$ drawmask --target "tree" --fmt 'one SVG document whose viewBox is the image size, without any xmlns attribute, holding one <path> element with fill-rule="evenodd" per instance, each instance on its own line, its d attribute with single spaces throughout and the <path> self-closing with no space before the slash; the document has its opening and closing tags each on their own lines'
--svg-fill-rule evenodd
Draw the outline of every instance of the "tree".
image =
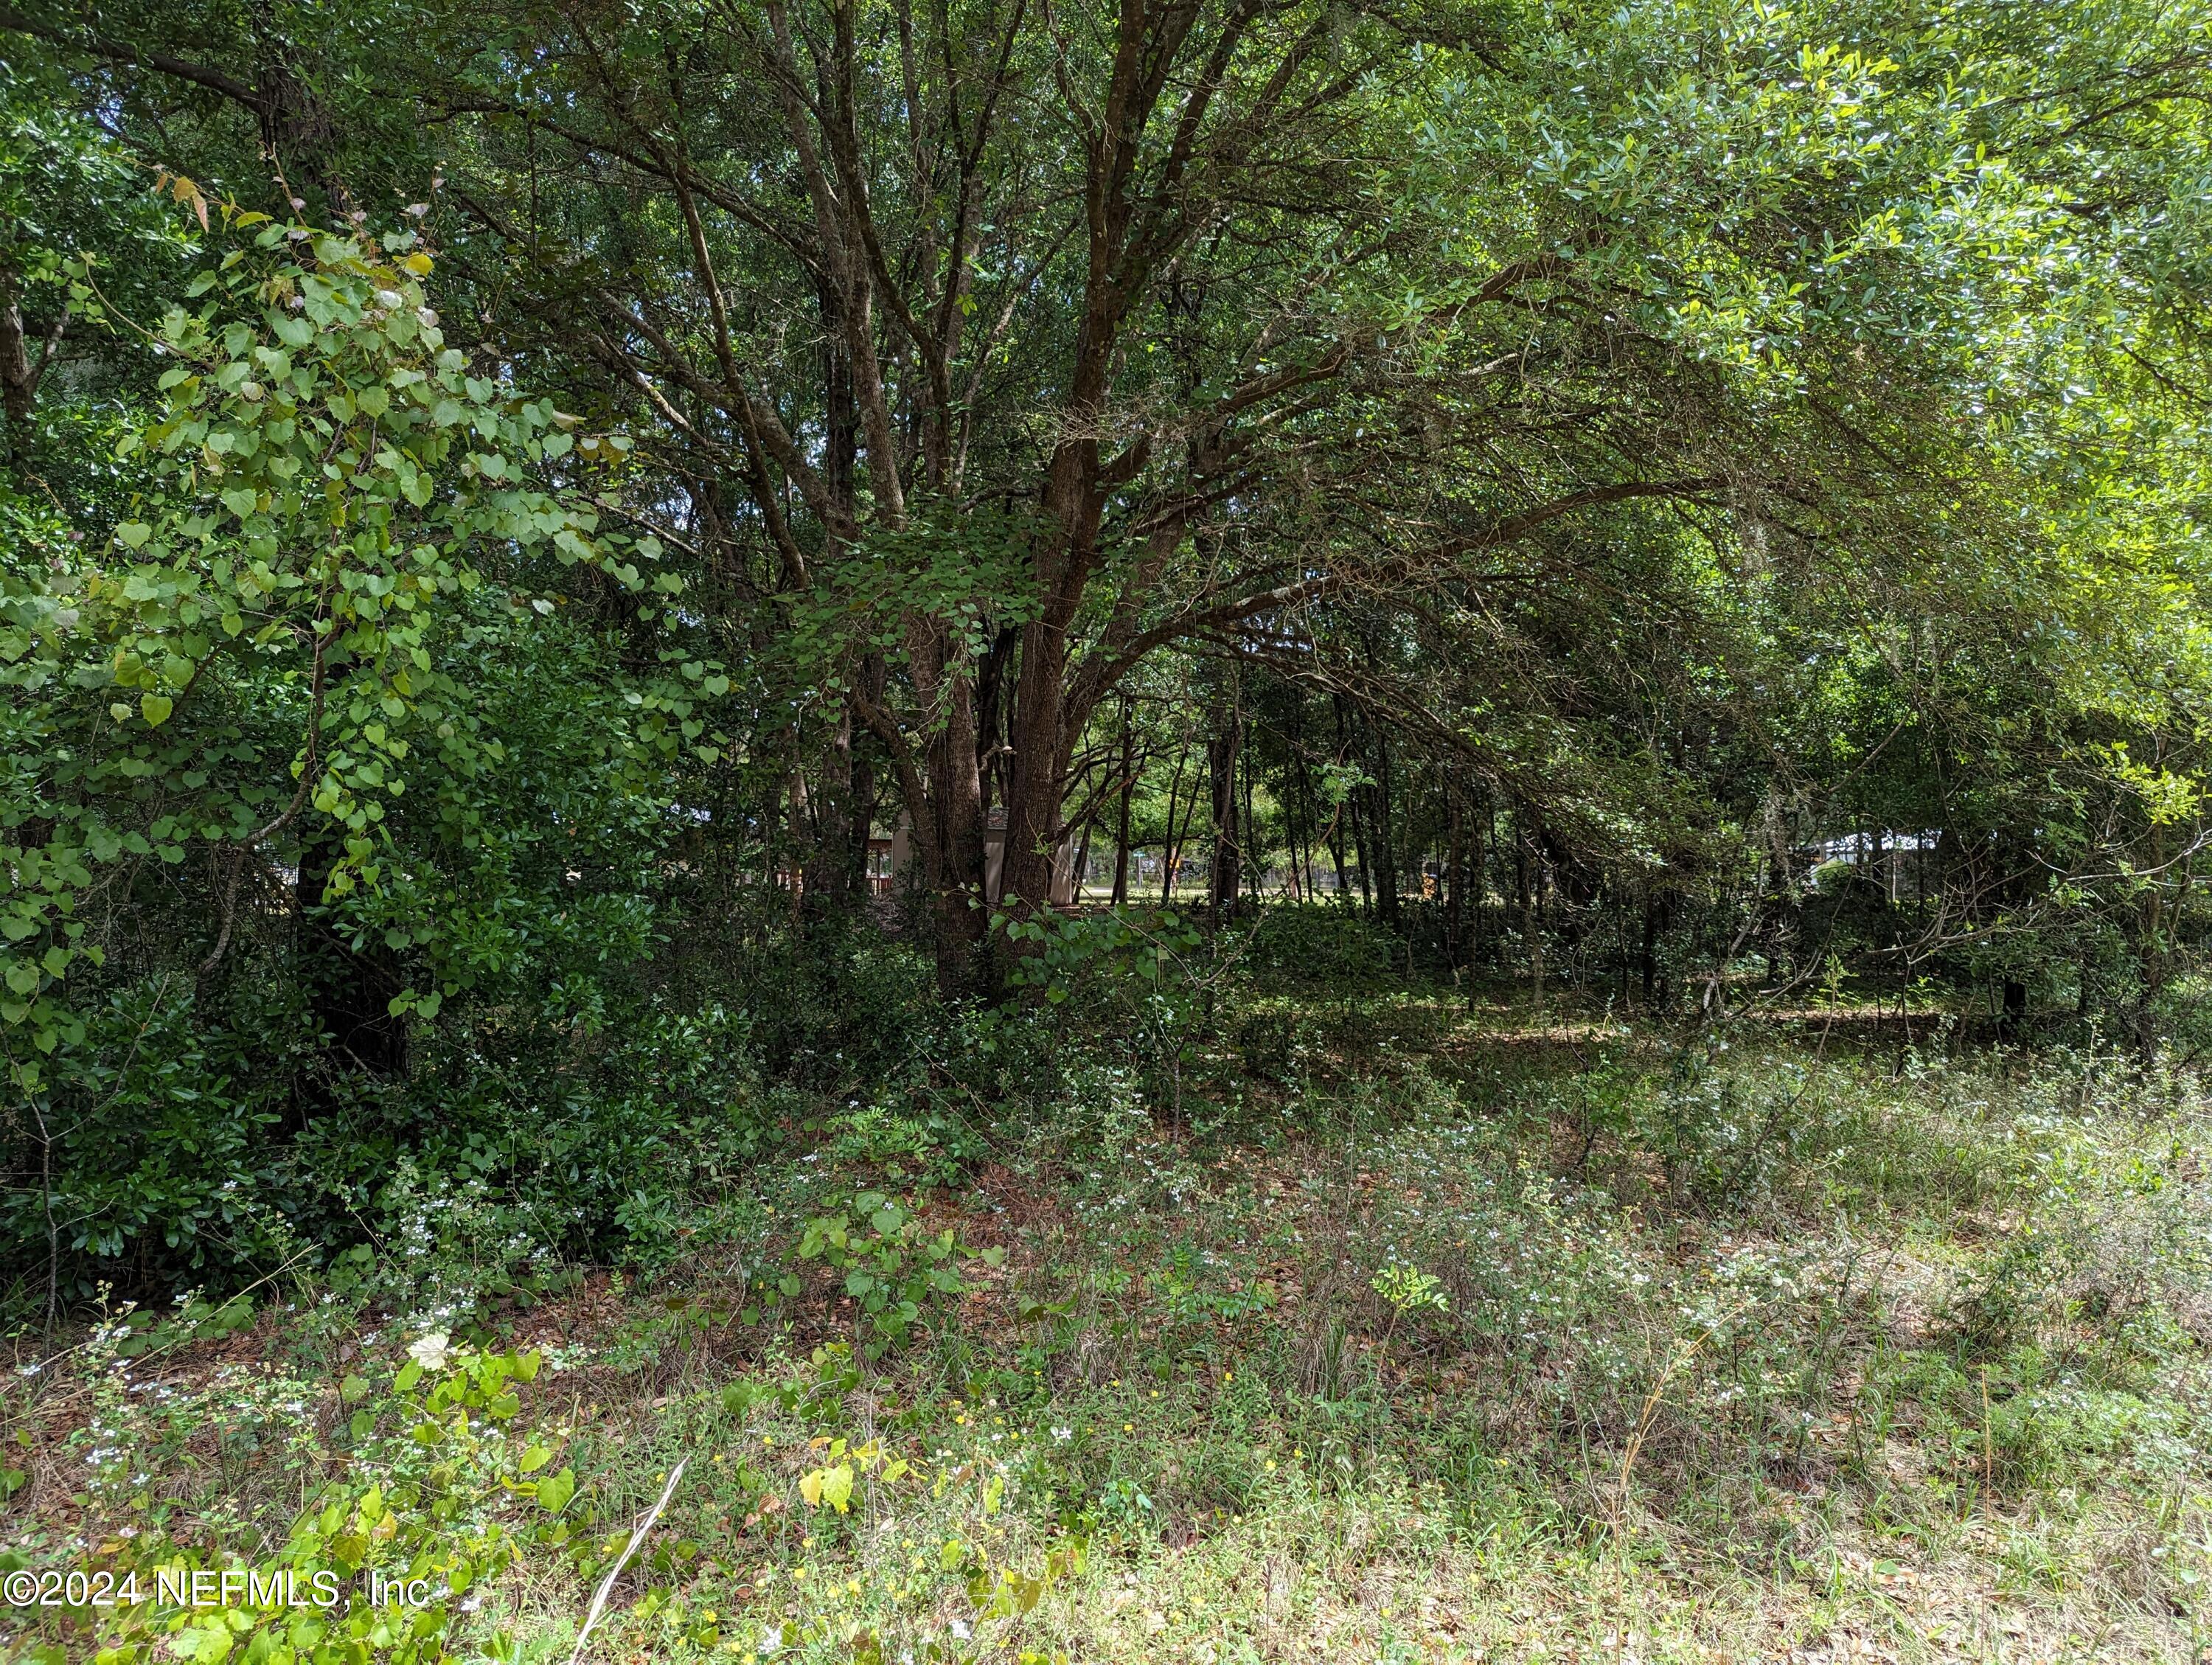
<svg viewBox="0 0 2212 1665">
<path fill-rule="evenodd" d="M 1810 825 L 1826 764 L 1803 729 L 1747 704 L 1820 694 L 1801 653 L 1884 656 L 1936 605 L 1997 634 L 2023 616 L 2051 625 L 2126 571 L 2111 506 L 2131 492 L 2187 544 L 2203 352 L 2185 183 L 2203 166 L 2199 10 L 2000 5 L 1921 22 L 1838 5 L 1781 14 L 1721 0 L 1436 12 L 1191 0 L 1072 12 L 1007 0 L 917 11 L 896 0 L 663 0 L 610 33 L 586 7 L 428 8 L 379 27 L 374 7 L 202 22 L 153 5 L 105 20 L 9 14 L 152 147 L 143 111 L 189 95 L 204 152 L 236 173 L 260 141 L 348 183 L 402 176 L 447 255 L 437 281 L 499 371 L 635 435 L 636 514 L 693 577 L 699 626 L 750 678 L 724 712 L 799 838 L 806 897 L 836 906 L 884 791 L 913 816 L 933 900 L 941 987 L 981 987 L 985 820 L 1005 807 L 1007 888 L 1034 906 L 1085 811 L 1070 804 L 1125 678 L 1152 653 L 1190 647 L 1274 667 L 1341 699 L 1362 771 L 1340 826 L 1395 908 L 1405 746 L 1435 751 L 1544 823 L 1533 876 L 1604 852 L 1650 875 Z M 2087 671 L 2067 671 L 2033 697 L 2094 702 Z M 400 138 L 378 125 L 419 101 L 437 118 Z M 254 74 L 210 80 L 218 43 Z"/>
<path fill-rule="evenodd" d="M 421 987 L 368 976 L 363 917 L 330 910 L 359 889 L 401 894 L 427 877 L 396 851 L 388 828 L 412 776 L 433 817 L 463 838 L 477 814 L 471 784 L 502 745 L 482 724 L 446 641 L 483 583 L 486 551 L 538 548 L 641 590 L 653 546 L 608 537 L 586 501 L 532 483 L 573 454 L 572 424 L 548 402 L 507 397 L 447 345 L 420 284 L 433 262 L 404 232 L 374 245 L 225 208 L 222 219 L 251 239 L 190 285 L 198 307 L 173 307 L 150 332 L 108 310 L 94 264 L 79 260 L 71 288 L 82 319 L 137 331 L 161 361 L 160 411 L 126 428 L 118 450 L 134 476 L 130 515 L 82 544 L 58 517 L 12 553 L 5 577 L 8 812 L 4 1018 L 12 1074 L 23 1091 L 39 1091 L 45 1057 L 82 1035 L 66 986 L 106 955 L 83 916 L 93 896 L 131 889 L 143 862 L 205 864 L 212 910 L 198 976 L 217 973 L 232 939 L 240 893 L 264 888 L 270 851 L 288 848 L 326 969 L 310 974 L 335 1042 L 361 1064 L 397 1066 L 395 1018 L 410 1008 L 434 1014 L 460 966 Z M 635 743 L 675 744 L 690 700 L 680 680 L 638 691 Z M 373 951 L 433 947 L 451 920 L 404 908 L 378 919 Z M 554 602 L 522 594 L 507 606 L 551 612 Z"/>
</svg>

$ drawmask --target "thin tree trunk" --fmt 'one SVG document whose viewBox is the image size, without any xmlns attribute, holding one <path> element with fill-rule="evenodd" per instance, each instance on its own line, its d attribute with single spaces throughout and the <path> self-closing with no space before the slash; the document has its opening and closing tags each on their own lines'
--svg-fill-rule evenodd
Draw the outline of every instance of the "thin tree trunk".
<svg viewBox="0 0 2212 1665">
<path fill-rule="evenodd" d="M 804 838 L 809 849 L 817 841 L 819 833 L 814 823 L 811 798 L 802 770 L 794 764 L 788 779 L 787 793 L 789 806 L 787 823 L 793 833 Z M 789 921 L 794 927 L 801 923 L 807 887 L 806 863 L 802 850 L 794 849 L 789 870 L 790 880 Z"/>
<path fill-rule="evenodd" d="M 1200 794 L 1198 783 L 1194 780 L 1191 791 L 1185 799 L 1181 828 L 1174 835 L 1175 864 L 1180 865 L 1183 860 L 1200 801 Z"/>
<path fill-rule="evenodd" d="M 1665 921 L 1666 907 L 1664 896 L 1654 894 L 1647 884 L 1645 896 L 1639 957 L 1639 969 L 1643 1004 L 1647 1012 L 1656 1009 L 1657 999 L 1657 945 Z"/>
<path fill-rule="evenodd" d="M 1179 754 L 1171 781 L 1163 839 L 1161 906 L 1167 906 L 1172 896 L 1178 850 L 1176 836 L 1178 799 L 1189 751 L 1187 745 Z"/>
<path fill-rule="evenodd" d="M 1299 895 L 1301 902 L 1311 900 L 1316 886 L 1315 839 L 1321 828 L 1318 806 L 1312 787 L 1305 747 L 1305 701 L 1301 694 L 1297 708 L 1297 720 L 1293 746 L 1297 773 L 1297 795 L 1299 807 L 1294 829 L 1292 855 L 1298 866 L 1300 878 Z M 1297 835 L 1303 835 L 1303 854 L 1298 849 Z"/>
<path fill-rule="evenodd" d="M 858 888 L 858 894 L 864 901 L 873 894 L 871 848 L 881 787 L 873 748 L 861 744 L 851 749 L 852 783 L 848 869 Z M 871 654 L 863 670 L 865 696 L 880 706 L 884 684 L 884 671 L 880 655 Z M 849 728 L 853 714 L 848 705 L 846 722 Z"/>
<path fill-rule="evenodd" d="M 1131 827 L 1131 811 L 1134 782 L 1133 723 L 1129 704 L 1125 699 L 1123 706 L 1121 760 L 1122 783 L 1120 794 L 1115 872 L 1111 901 L 1115 906 L 1126 906 L 1128 897 L 1129 844 Z"/>
<path fill-rule="evenodd" d="M 1523 888 L 1523 924 L 1534 1000 L 1540 1006 L 1544 997 L 1544 955 L 1541 891 L 1543 884 L 1540 854 L 1534 829 L 1527 826 L 1522 813 L 1516 811 L 1516 840 L 1521 848 L 1526 879 Z"/>
<path fill-rule="evenodd" d="M 1463 905 L 1462 862 L 1464 858 L 1462 816 L 1459 796 L 1447 788 L 1447 816 L 1449 830 L 1445 901 L 1446 960 L 1455 976 L 1460 972 Z"/>
<path fill-rule="evenodd" d="M 1264 875 L 1261 872 L 1254 809 L 1254 793 L 1249 733 L 1243 732 L 1245 720 L 1240 718 L 1239 754 L 1243 763 L 1243 797 L 1242 827 L 1245 845 L 1243 865 L 1250 899 L 1256 904 L 1261 898 Z"/>
<path fill-rule="evenodd" d="M 1350 811 L 1352 844 L 1358 856 L 1361 883 L 1362 912 L 1371 916 L 1373 912 L 1372 877 L 1372 863 L 1368 836 L 1364 825 L 1359 806 L 1363 789 L 1355 788 L 1346 800 Z"/>
<path fill-rule="evenodd" d="M 1494 807 L 1486 788 L 1482 815 L 1474 820 L 1473 827 L 1474 847 L 1470 878 L 1473 894 L 1469 912 L 1468 961 L 1471 969 L 1482 963 L 1484 911 L 1486 901 L 1488 849 L 1494 848 Z"/>
<path fill-rule="evenodd" d="M 811 796 L 811 834 L 803 863 L 804 887 L 809 912 L 818 914 L 839 911 L 848 899 L 854 832 L 854 769 L 853 722 L 849 708 L 841 712 L 827 738 L 820 767 L 819 788 Z M 866 828 L 863 823 L 857 835 L 865 848 Z"/>
<path fill-rule="evenodd" d="M 1224 724 L 1218 709 L 1215 722 L 1207 739 L 1207 750 L 1212 848 L 1207 901 L 1217 921 L 1234 910 L 1240 891 L 1240 836 L 1236 774 L 1239 747 L 1240 725 L 1233 695 Z"/>
<path fill-rule="evenodd" d="M 1372 730 L 1377 772 L 1376 784 L 1369 789 L 1373 814 L 1368 834 L 1376 860 L 1375 892 L 1380 919 L 1386 927 L 1395 931 L 1400 922 L 1400 889 L 1392 823 L 1391 802 L 1392 770 L 1388 740 L 1378 728 Z"/>
</svg>

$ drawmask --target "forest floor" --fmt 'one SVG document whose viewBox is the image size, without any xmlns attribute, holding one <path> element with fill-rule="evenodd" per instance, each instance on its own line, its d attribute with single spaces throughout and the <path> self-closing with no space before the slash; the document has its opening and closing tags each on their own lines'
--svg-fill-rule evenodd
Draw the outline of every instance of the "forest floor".
<svg viewBox="0 0 2212 1665">
<path fill-rule="evenodd" d="M 1680 1033 L 1403 993 L 1358 1001 L 1255 1003 L 1175 1114 L 1148 1113 L 1125 1070 L 1076 1072 L 1064 1113 L 902 1211 L 878 1170 L 778 1158 L 810 1186 L 790 1215 L 843 1222 L 787 1264 L 715 1242 L 647 1279 L 592 1271 L 535 1304 L 490 1298 L 444 1343 L 416 1322 L 354 1313 L 307 1281 L 168 1328 L 96 1330 L 68 1349 L 23 1334 L 4 1402 L 7 1571 L 103 1574 L 131 1603 L 0 1608 L 10 1656 L 55 1660 L 436 1658 L 566 1661 L 604 1584 L 587 1657 L 628 1660 L 1088 1661 L 2011 1662 L 2203 1660 L 2212 1640 L 2209 1105 L 2195 1080 L 2112 1058 L 1843 1044 L 1833 1025 Z M 343 1578 L 337 1607 L 215 1583 L 210 1606 L 150 1599 L 161 1571 L 283 1568 Z M 421 1607 L 368 1606 L 362 1568 L 417 1578 Z M 764 1285 L 797 1291 L 763 1313 Z"/>
</svg>

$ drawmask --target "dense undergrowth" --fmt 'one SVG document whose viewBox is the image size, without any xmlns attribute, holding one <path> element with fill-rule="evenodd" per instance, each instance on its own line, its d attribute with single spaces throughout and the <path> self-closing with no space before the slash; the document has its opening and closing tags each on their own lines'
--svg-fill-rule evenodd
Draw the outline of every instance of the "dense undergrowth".
<svg viewBox="0 0 2212 1665">
<path fill-rule="evenodd" d="M 298 1219 L 270 1218 L 271 1269 L 135 1305 L 112 1289 L 102 1318 L 65 1345 L 21 1328 L 4 1407 L 9 1569 L 62 1577 L 56 1606 L 9 1609 L 18 1652 L 38 1659 L 564 1659 L 611 1573 L 589 1650 L 603 1659 L 1784 1659 L 2147 1660 L 2192 1658 L 2211 1636 L 2204 1346 L 2212 1320 L 2203 1091 L 2192 1073 L 2094 1046 L 1968 1049 L 1934 1023 L 1870 1043 L 1847 1024 L 1633 1026 L 1597 1009 L 1406 984 L 1384 964 L 1313 984 L 1260 944 L 1219 960 L 1158 929 L 1056 944 L 1059 1002 L 963 1014 L 921 1000 L 896 945 L 847 961 L 871 1000 L 823 1002 L 816 989 L 601 1042 L 591 1081 L 633 1072 L 637 1104 L 699 1103 L 692 1120 L 549 1104 L 538 1168 L 487 1160 L 465 1097 L 426 1136 L 343 1153 L 381 1179 L 359 1248 L 317 1255 Z M 157 1598 L 192 1569 L 254 1572 L 225 1606 Z M 334 1574 L 337 1604 L 284 1606 L 267 1576 Z M 363 1571 L 419 1579 L 420 1608 L 372 1606 Z M 603 1194 L 614 1237 L 575 1229 Z"/>
</svg>

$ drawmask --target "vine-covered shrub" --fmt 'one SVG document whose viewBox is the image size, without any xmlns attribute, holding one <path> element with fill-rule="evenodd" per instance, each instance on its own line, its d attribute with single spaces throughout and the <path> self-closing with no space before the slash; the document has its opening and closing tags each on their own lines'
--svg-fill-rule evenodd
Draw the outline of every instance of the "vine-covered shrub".
<svg viewBox="0 0 2212 1665">
<path fill-rule="evenodd" d="M 475 1012 L 418 1029 L 418 1060 L 406 1081 L 360 1085 L 332 1103 L 301 1097 L 301 1060 L 313 1054 L 311 1029 L 296 1010 L 232 1007 L 204 1019 L 186 979 L 155 977 L 119 987 L 88 1020 L 86 1043 L 64 1054 L 46 1091 L 20 1112 L 13 1183 L 0 1201 L 0 1244 L 11 1273 L 5 1299 L 19 1310 L 92 1297 L 103 1282 L 131 1297 L 244 1285 L 279 1267 L 331 1269 L 337 1283 L 400 1310 L 463 1309 L 478 1297 L 525 1288 L 575 1258 L 653 1264 L 672 1254 L 700 1192 L 736 1176 L 773 1134 L 772 1119 L 750 1066 L 745 1023 L 721 1008 L 681 1014 L 629 991 L 597 1030 Z"/>
</svg>

